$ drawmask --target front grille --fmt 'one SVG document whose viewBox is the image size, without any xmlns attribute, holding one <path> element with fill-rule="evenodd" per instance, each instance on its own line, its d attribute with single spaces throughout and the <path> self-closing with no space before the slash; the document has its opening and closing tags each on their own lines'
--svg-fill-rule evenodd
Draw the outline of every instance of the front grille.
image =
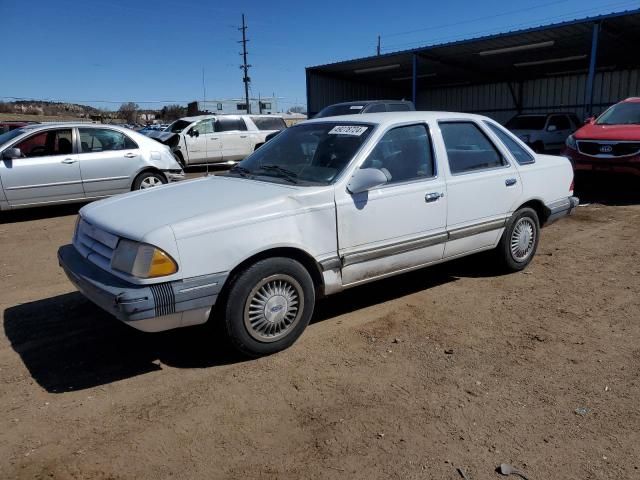
<svg viewBox="0 0 640 480">
<path fill-rule="evenodd" d="M 75 247 L 82 255 L 93 263 L 106 270 L 110 269 L 111 260 L 119 239 L 118 237 L 94 226 L 82 218 L 77 227 L 74 243 Z"/>
<path fill-rule="evenodd" d="M 170 284 L 165 283 L 150 286 L 151 291 L 154 298 L 155 310 L 156 316 L 160 316 L 175 313 L 175 297 L 174 292 Z"/>
<path fill-rule="evenodd" d="M 584 141 L 578 141 L 578 149 L 581 153 L 592 156 L 613 157 L 620 157 L 640 154 L 640 142 L 618 142 L 620 143 L 610 142 Z"/>
</svg>

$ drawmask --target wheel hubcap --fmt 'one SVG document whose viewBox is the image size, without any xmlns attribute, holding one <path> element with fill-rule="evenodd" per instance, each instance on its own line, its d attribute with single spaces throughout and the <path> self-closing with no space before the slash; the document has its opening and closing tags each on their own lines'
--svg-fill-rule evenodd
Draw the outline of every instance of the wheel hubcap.
<svg viewBox="0 0 640 480">
<path fill-rule="evenodd" d="M 162 183 L 157 177 L 151 176 L 143 179 L 140 185 L 140 188 L 143 189 L 155 187 L 162 184 Z"/>
<path fill-rule="evenodd" d="M 255 339 L 262 342 L 273 342 L 285 337 L 295 326 L 298 322 L 304 309 L 304 300 L 300 284 L 292 277 L 282 274 L 277 274 L 261 280 L 252 290 L 247 298 L 244 311 L 244 323 L 249 334 Z"/>
<path fill-rule="evenodd" d="M 513 229 L 510 245 L 511 253 L 514 259 L 519 262 L 525 261 L 532 253 L 534 248 L 536 237 L 536 230 L 534 222 L 529 217 L 524 217 L 519 219 Z"/>
</svg>

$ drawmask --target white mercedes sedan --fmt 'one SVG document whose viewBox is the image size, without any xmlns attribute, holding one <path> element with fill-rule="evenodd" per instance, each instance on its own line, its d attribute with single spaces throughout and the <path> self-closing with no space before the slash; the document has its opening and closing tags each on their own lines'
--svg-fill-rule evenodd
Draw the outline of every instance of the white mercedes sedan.
<svg viewBox="0 0 640 480">
<path fill-rule="evenodd" d="M 316 299 L 361 284 L 482 251 L 494 250 L 496 261 L 509 271 L 520 271 L 532 261 L 539 241 L 540 227 L 572 212 L 579 202 L 573 195 L 573 170 L 567 158 L 537 154 L 492 119 L 476 115 L 441 112 L 404 112 L 331 117 L 303 122 L 282 132 L 223 176 L 215 176 L 95 202 L 81 209 L 72 244 L 59 249 L 59 262 L 77 288 L 94 303 L 128 324 L 143 331 L 158 331 L 208 322 L 223 322 L 231 342 L 242 352 L 255 357 L 287 348 L 300 336 L 312 317 Z"/>
</svg>

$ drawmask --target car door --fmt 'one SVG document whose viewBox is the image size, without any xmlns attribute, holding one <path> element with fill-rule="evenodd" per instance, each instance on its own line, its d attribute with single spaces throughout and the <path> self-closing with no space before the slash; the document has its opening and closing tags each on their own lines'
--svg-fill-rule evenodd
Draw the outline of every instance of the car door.
<svg viewBox="0 0 640 480">
<path fill-rule="evenodd" d="M 243 119 L 238 117 L 218 117 L 215 126 L 216 134 L 219 135 L 222 146 L 222 151 L 223 161 L 238 161 L 243 159 L 252 152 L 252 142 L 246 125 Z"/>
<path fill-rule="evenodd" d="M 424 265 L 442 258 L 446 236 L 446 211 L 447 199 L 444 179 L 437 174 L 437 165 L 427 124 L 419 123 L 394 127 L 385 132 L 360 167 L 381 169 L 389 179 L 386 184 L 363 193 L 353 194 L 341 189 L 336 190 L 339 254 L 343 262 L 342 277 L 344 285 L 355 284 L 392 273 Z"/>
<path fill-rule="evenodd" d="M 571 122 L 566 114 L 559 114 L 557 115 L 550 115 L 547 123 L 545 139 L 545 145 L 548 150 L 557 150 L 563 147 L 566 139 L 572 132 Z"/>
<path fill-rule="evenodd" d="M 113 129 L 98 127 L 79 127 L 78 132 L 78 155 L 84 191 L 88 198 L 92 198 L 117 194 L 131 190 L 133 180 L 140 166 L 141 152 L 136 142 L 120 131 Z"/>
<path fill-rule="evenodd" d="M 74 151 L 74 133 L 72 128 L 53 128 L 39 131 L 15 143 L 11 147 L 20 149 L 23 157 L 12 159 L 0 159 L 0 179 L 4 188 L 6 199 L 10 206 L 20 206 L 51 203 L 75 200 L 84 198 L 77 155 Z"/>
<path fill-rule="evenodd" d="M 222 155 L 220 142 L 218 136 L 214 134 L 213 119 L 209 118 L 200 121 L 187 130 L 184 136 L 188 155 L 188 164 L 198 164 L 219 161 Z"/>
<path fill-rule="evenodd" d="M 511 165 L 505 156 L 491 140 L 480 124 L 470 120 L 438 121 L 441 135 L 441 146 L 448 160 L 447 195 L 447 229 L 449 236 L 444 255 L 448 258 L 493 246 L 497 243 L 506 221 L 515 204 L 520 198 L 522 190 L 519 174 L 515 166 Z"/>
</svg>

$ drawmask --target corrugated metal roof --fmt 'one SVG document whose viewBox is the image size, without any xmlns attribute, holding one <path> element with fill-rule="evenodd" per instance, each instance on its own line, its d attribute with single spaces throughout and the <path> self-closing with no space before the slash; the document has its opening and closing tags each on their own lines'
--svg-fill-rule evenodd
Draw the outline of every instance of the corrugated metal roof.
<svg viewBox="0 0 640 480">
<path fill-rule="evenodd" d="M 595 22 L 607 20 L 611 24 L 621 23 L 620 27 L 626 30 L 633 28 L 640 30 L 640 9 L 636 9 L 594 16 L 578 19 L 494 34 L 473 38 L 441 43 L 431 44 L 420 47 L 377 55 L 346 60 L 320 65 L 307 67 L 307 70 L 339 71 L 344 66 L 357 63 L 359 68 L 364 68 L 378 64 L 383 60 L 398 59 L 410 56 L 415 53 L 440 52 L 441 54 L 462 55 L 483 50 L 505 48 L 514 44 L 514 40 L 520 43 L 532 43 L 548 39 L 580 37 L 587 35 L 590 41 L 591 25 Z"/>
</svg>

